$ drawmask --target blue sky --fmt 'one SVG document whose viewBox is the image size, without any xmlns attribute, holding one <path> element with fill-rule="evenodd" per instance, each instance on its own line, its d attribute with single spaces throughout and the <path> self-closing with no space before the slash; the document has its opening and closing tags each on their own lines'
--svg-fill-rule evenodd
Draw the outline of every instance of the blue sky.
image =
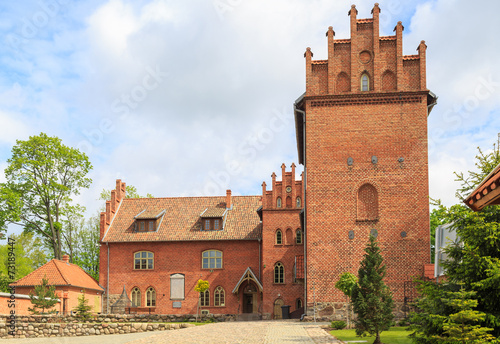
<svg viewBox="0 0 500 344">
<path fill-rule="evenodd" d="M 100 190 L 113 188 L 116 177 L 137 187 L 140 193 L 158 196 L 221 195 L 230 187 L 234 194 L 260 194 L 263 180 L 269 184 L 271 172 L 280 172 L 281 163 L 297 162 L 292 102 L 304 92 L 305 66 L 303 55 L 306 47 L 311 47 L 315 59 L 326 58 L 327 49 L 325 31 L 332 25 L 338 38 L 349 38 L 349 2 L 326 0 L 307 1 L 289 0 L 106 1 L 35 0 L 0 4 L 0 29 L 2 40 L 0 51 L 0 170 L 4 169 L 15 139 L 24 140 L 41 132 L 60 137 L 66 145 L 80 148 L 88 154 L 94 168 L 91 174 L 93 186 L 75 199 L 93 213 L 101 206 L 97 200 Z M 381 1 L 381 35 L 390 35 L 398 20 L 404 21 L 404 54 L 413 54 L 420 41 L 425 40 L 428 47 L 427 58 L 428 87 L 440 97 L 429 118 L 429 143 L 430 195 L 449 205 L 456 203 L 453 171 L 472 170 L 477 147 L 490 148 L 497 138 L 500 126 L 500 66 L 497 61 L 500 51 L 497 35 L 500 29 L 496 15 L 500 10 L 500 1 L 473 2 L 462 0 Z M 373 1 L 356 1 L 359 18 L 370 18 Z"/>
</svg>

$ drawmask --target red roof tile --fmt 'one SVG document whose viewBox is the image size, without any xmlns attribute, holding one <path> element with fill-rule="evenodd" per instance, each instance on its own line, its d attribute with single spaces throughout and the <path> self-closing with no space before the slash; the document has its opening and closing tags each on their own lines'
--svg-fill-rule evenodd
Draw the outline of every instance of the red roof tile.
<svg viewBox="0 0 500 344">
<path fill-rule="evenodd" d="M 104 291 L 93 278 L 89 275 L 80 267 L 74 264 L 65 262 L 60 260 L 52 259 L 52 260 L 24 277 L 13 283 L 11 285 L 18 287 L 23 286 L 31 286 L 40 285 L 42 280 L 46 276 L 50 285 L 61 286 L 73 286 L 86 289 Z"/>
<path fill-rule="evenodd" d="M 327 64 L 328 62 L 328 60 L 314 60 L 310 62 L 312 62 L 312 64 Z"/>
<path fill-rule="evenodd" d="M 207 240 L 257 240 L 260 236 L 261 226 L 259 217 L 256 211 L 261 205 L 261 196 L 232 196 L 232 208 L 226 212 L 223 230 L 211 231 L 202 230 L 201 215 L 205 210 L 216 208 L 225 211 L 226 197 L 193 197 L 124 199 L 119 206 L 117 212 L 103 238 L 102 242 L 131 242 L 154 241 L 184 241 Z M 144 209 L 166 209 L 165 213 L 157 231 L 151 232 L 134 232 L 134 217 Z"/>
<path fill-rule="evenodd" d="M 156 219 L 160 217 L 165 211 L 165 209 L 156 209 L 152 208 L 154 209 L 145 209 L 143 210 L 134 217 L 136 219 Z"/>
<path fill-rule="evenodd" d="M 396 36 L 394 35 L 392 36 L 380 36 L 379 39 L 384 41 L 391 40 L 396 40 Z"/>
</svg>

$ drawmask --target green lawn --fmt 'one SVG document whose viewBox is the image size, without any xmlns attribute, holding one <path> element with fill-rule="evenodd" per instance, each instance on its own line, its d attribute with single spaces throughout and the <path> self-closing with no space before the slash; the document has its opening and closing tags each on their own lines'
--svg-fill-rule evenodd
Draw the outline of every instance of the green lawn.
<svg viewBox="0 0 500 344">
<path fill-rule="evenodd" d="M 381 341 L 385 344 L 411 344 L 410 338 L 407 336 L 412 332 L 406 331 L 406 327 L 392 327 L 389 331 L 385 331 L 381 333 Z M 365 341 L 369 344 L 372 344 L 375 338 L 376 337 L 357 337 L 354 329 L 351 330 L 336 330 L 330 331 L 330 335 L 331 334 L 340 340 L 345 341 Z"/>
</svg>

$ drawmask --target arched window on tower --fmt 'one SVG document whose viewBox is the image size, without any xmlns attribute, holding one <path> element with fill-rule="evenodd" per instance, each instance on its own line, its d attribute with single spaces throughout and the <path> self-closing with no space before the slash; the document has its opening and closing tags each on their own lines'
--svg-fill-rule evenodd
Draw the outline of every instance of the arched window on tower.
<svg viewBox="0 0 500 344">
<path fill-rule="evenodd" d="M 276 205 L 277 203 L 277 208 L 281 208 L 282 206 L 282 202 L 281 197 L 278 197 L 277 200 Z"/>
<path fill-rule="evenodd" d="M 302 244 L 303 242 L 302 236 L 302 232 L 301 229 L 297 229 L 296 232 L 296 244 Z"/>
<path fill-rule="evenodd" d="M 361 91 L 369 91 L 369 78 L 368 74 L 364 73 L 363 73 L 361 77 Z"/>
<path fill-rule="evenodd" d="M 275 236 L 276 240 L 275 239 L 275 244 L 280 245 L 282 245 L 283 241 L 282 232 L 279 228 L 276 232 Z"/>
<path fill-rule="evenodd" d="M 299 208 L 301 207 L 301 199 L 302 198 L 298 197 L 296 199 L 296 207 Z"/>
<path fill-rule="evenodd" d="M 274 269 L 274 283 L 277 284 L 283 284 L 284 282 L 284 267 L 282 263 L 280 262 L 279 262 L 275 264 Z"/>
<path fill-rule="evenodd" d="M 371 221 L 378 220 L 378 194 L 377 190 L 372 184 L 366 183 L 361 186 L 358 191 L 357 196 L 357 220 L 362 221 Z"/>
</svg>

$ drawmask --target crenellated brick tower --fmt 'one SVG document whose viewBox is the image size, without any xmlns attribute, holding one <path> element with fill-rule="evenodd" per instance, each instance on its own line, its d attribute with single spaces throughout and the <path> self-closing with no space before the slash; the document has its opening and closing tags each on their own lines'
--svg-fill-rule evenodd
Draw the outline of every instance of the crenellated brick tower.
<svg viewBox="0 0 500 344">
<path fill-rule="evenodd" d="M 304 177 L 306 268 L 306 296 L 310 314 L 313 301 L 317 302 L 323 315 L 332 315 L 341 307 L 346 298 L 333 286 L 343 272 L 357 273 L 370 233 L 376 236 L 387 266 L 386 282 L 393 292 L 395 301 L 400 305 L 404 301 L 405 291 L 413 277 L 423 275 L 424 265 L 430 262 L 428 175 L 427 118 L 437 98 L 426 86 L 426 46 L 423 40 L 418 46 L 416 55 L 403 55 L 402 42 L 403 24 L 398 22 L 393 36 L 379 36 L 379 5 L 375 4 L 370 19 L 358 19 L 355 5 L 350 8 L 351 39 L 336 39 L 332 26 L 327 30 L 328 60 L 312 60 L 313 54 L 309 47 L 306 51 L 306 92 L 294 103 L 299 161 L 305 168 Z"/>
</svg>

